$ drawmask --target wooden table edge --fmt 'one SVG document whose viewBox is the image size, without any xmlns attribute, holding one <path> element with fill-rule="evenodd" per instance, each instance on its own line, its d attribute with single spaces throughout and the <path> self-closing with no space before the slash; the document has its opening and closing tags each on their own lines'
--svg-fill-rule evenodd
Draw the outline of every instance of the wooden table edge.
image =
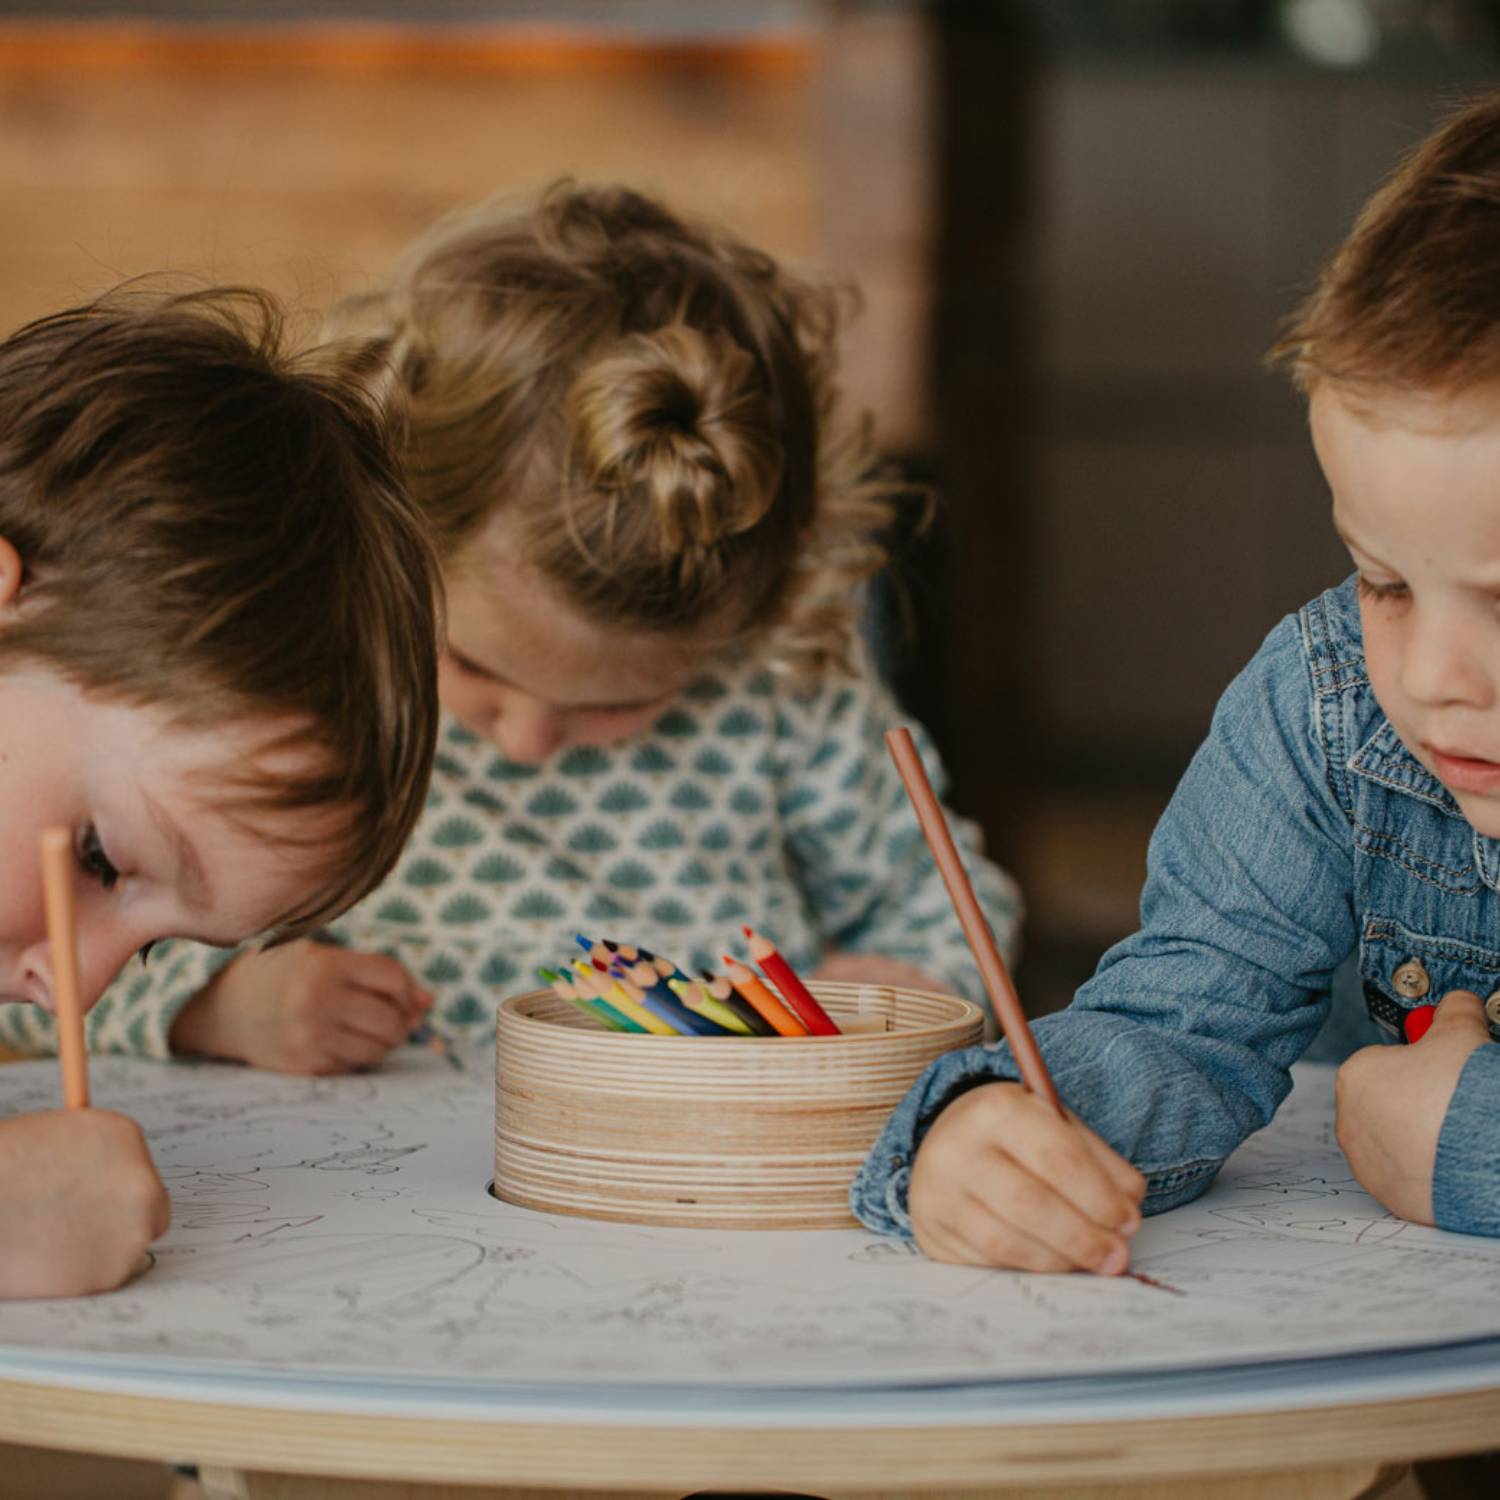
<svg viewBox="0 0 1500 1500">
<path fill-rule="evenodd" d="M 1056 1483 L 1262 1473 L 1330 1466 L 1348 1461 L 1403 1462 L 1480 1450 L 1500 1445 L 1500 1388 L 1374 1403 L 1171 1419 L 983 1426 L 675 1427 L 396 1417 L 169 1399 L 0 1380 L 0 1439 L 66 1450 L 302 1475 L 611 1489 L 733 1486 L 858 1487 Z"/>
</svg>

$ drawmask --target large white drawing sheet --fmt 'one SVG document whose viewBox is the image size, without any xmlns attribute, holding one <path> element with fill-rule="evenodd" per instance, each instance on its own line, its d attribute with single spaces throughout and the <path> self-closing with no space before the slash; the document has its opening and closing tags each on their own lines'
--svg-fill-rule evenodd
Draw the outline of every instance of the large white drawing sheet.
<svg viewBox="0 0 1500 1500">
<path fill-rule="evenodd" d="M 409 1052 L 377 1075 L 306 1081 L 228 1068 L 95 1059 L 94 1100 L 140 1119 L 173 1198 L 174 1222 L 151 1271 L 119 1292 L 85 1300 L 0 1304 L 0 1358 L 41 1351 L 99 1368 L 145 1360 L 179 1375 L 299 1371 L 388 1384 L 657 1385 L 908 1387 L 936 1382 L 1109 1374 L 1436 1345 L 1500 1334 L 1500 1243 L 1444 1234 L 1394 1221 L 1354 1184 L 1331 1134 L 1331 1071 L 1308 1069 L 1273 1127 L 1248 1143 L 1201 1202 L 1148 1222 L 1137 1238 L 1136 1267 L 1180 1290 L 1179 1296 L 1127 1280 L 1022 1276 L 932 1265 L 904 1246 L 858 1231 L 793 1234 L 667 1230 L 540 1215 L 504 1205 L 489 1196 L 494 1091 L 483 1059 L 460 1075 L 429 1054 Z M 0 1068 L 0 1114 L 57 1104 L 56 1065 L 33 1063 Z"/>
</svg>

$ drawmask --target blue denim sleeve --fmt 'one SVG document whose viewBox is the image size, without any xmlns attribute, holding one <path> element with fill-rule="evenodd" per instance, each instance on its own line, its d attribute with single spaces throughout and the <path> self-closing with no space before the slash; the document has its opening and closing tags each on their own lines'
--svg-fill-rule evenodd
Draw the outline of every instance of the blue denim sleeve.
<svg viewBox="0 0 1500 1500">
<path fill-rule="evenodd" d="M 1328 776 L 1317 717 L 1340 706 L 1316 698 L 1298 621 L 1291 617 L 1276 628 L 1218 705 L 1209 737 L 1194 758 L 1151 840 L 1139 931 L 1109 951 L 1067 1011 L 1036 1023 L 1036 1037 L 1062 1098 L 1080 1117 L 1148 1176 L 1147 1212 L 1160 1212 L 1199 1195 L 1240 1141 L 1269 1121 L 1290 1088 L 1289 1069 L 1327 1016 L 1330 975 L 1354 946 L 1351 828 Z M 852 1210 L 872 1230 L 909 1235 L 907 1189 L 912 1159 L 939 1111 L 976 1084 L 1017 1077 L 1010 1051 L 1003 1045 L 953 1053 L 930 1065 L 877 1138 L 851 1188 Z"/>
<path fill-rule="evenodd" d="M 1461 1074 L 1440 1133 L 1434 1167 L 1433 1208 L 1437 1227 L 1457 1232 L 1500 1237 L 1500 1158 L 1495 1149 L 1495 1122 L 1500 1116 L 1500 1046 L 1492 1044 L 1478 1047 L 1468 1059 Z"/>
</svg>

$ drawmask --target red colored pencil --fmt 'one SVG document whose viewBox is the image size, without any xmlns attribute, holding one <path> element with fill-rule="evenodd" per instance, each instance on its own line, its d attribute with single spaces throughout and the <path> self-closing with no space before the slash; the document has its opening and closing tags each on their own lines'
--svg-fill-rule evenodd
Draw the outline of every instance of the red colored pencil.
<svg viewBox="0 0 1500 1500">
<path fill-rule="evenodd" d="M 809 1034 L 808 1029 L 801 1021 L 751 969 L 728 955 L 723 955 L 729 982 L 746 1003 L 752 1007 L 782 1036 L 805 1036 Z"/>
<path fill-rule="evenodd" d="M 766 975 L 776 985 L 785 1001 L 813 1035 L 837 1035 L 839 1029 L 772 943 L 747 926 L 742 929 L 749 943 L 751 954 Z"/>
</svg>

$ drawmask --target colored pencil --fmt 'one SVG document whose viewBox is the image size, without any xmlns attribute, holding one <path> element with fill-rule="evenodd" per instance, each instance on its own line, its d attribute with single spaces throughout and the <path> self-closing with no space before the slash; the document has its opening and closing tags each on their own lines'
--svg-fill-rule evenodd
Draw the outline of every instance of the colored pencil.
<svg viewBox="0 0 1500 1500">
<path fill-rule="evenodd" d="M 659 1017 L 648 1007 L 641 1005 L 625 988 L 621 982 L 598 973 L 587 960 L 575 960 L 575 970 L 589 979 L 598 988 L 592 993 L 655 1036 L 670 1036 L 682 1034 L 678 1029 Z"/>
<path fill-rule="evenodd" d="M 680 1035 L 703 1036 L 722 1036 L 731 1030 L 721 1025 L 714 1019 L 689 1009 L 669 990 L 664 996 L 656 986 L 646 989 L 617 974 L 614 981 L 637 1003 Z"/>
<path fill-rule="evenodd" d="M 647 994 L 656 996 L 675 1013 L 680 1013 L 684 1006 L 673 982 L 674 977 L 681 983 L 691 983 L 670 961 L 658 959 L 648 962 L 643 958 L 637 963 L 625 965 L 617 958 L 611 972 L 618 977 L 623 976 Z M 726 1030 L 739 1032 L 740 1028 L 732 1026 L 726 1028 L 719 1017 L 687 1007 L 695 1023 L 693 1028 L 697 1034 L 718 1034 Z M 662 966 L 671 971 L 673 978 L 668 978 L 661 972 Z"/>
<path fill-rule="evenodd" d="M 575 934 L 575 941 L 584 951 L 593 967 L 604 973 L 608 973 L 614 956 L 613 952 L 605 944 L 596 942 L 581 934 Z"/>
<path fill-rule="evenodd" d="M 708 995 L 704 987 L 699 983 L 674 979 L 668 982 L 681 1004 L 692 1012 L 716 1025 L 719 1030 L 741 1036 L 749 1036 L 754 1034 L 751 1029 L 733 1010 Z"/>
<path fill-rule="evenodd" d="M 448 1040 L 435 1030 L 429 1021 L 423 1020 L 408 1036 L 408 1044 L 422 1047 L 444 1058 L 452 1069 L 463 1071 L 463 1065 L 458 1058 Z"/>
<path fill-rule="evenodd" d="M 773 944 L 747 926 L 742 929 L 757 964 L 776 986 L 788 1007 L 794 1011 L 810 1033 L 818 1035 L 838 1035 L 838 1028 Z"/>
<path fill-rule="evenodd" d="M 576 1006 L 593 1020 L 609 1030 L 644 1033 L 644 1029 L 600 1000 L 589 998 L 581 994 L 572 981 L 550 970 L 538 969 L 538 974 L 558 995 Z"/>
<path fill-rule="evenodd" d="M 41 833 L 41 853 L 45 906 L 53 982 L 53 999 L 65 1104 L 68 1109 L 87 1109 L 91 1103 L 78 963 L 74 881 L 73 835 L 67 828 L 49 827 Z"/>
<path fill-rule="evenodd" d="M 639 954 L 641 959 L 650 963 L 662 979 L 669 981 L 675 978 L 685 983 L 695 982 L 690 976 L 671 960 L 660 955 L 651 954 L 643 951 Z"/>
<path fill-rule="evenodd" d="M 886 740 L 995 1009 L 996 1016 L 1010 1045 L 1026 1087 L 1062 1113 L 1062 1104 L 1031 1031 L 1021 1002 L 978 902 L 909 730 L 902 726 L 887 733 Z"/>
<path fill-rule="evenodd" d="M 809 1034 L 808 1029 L 800 1020 L 748 967 L 728 955 L 724 955 L 727 977 L 736 991 L 751 1006 L 782 1036 L 805 1036 Z"/>
<path fill-rule="evenodd" d="M 726 1007 L 748 1027 L 752 1034 L 760 1036 L 776 1036 L 776 1028 L 751 1005 L 736 993 L 727 979 L 705 970 L 698 981 L 707 997 Z M 693 983 L 686 980 L 678 980 L 677 983 Z"/>
</svg>

